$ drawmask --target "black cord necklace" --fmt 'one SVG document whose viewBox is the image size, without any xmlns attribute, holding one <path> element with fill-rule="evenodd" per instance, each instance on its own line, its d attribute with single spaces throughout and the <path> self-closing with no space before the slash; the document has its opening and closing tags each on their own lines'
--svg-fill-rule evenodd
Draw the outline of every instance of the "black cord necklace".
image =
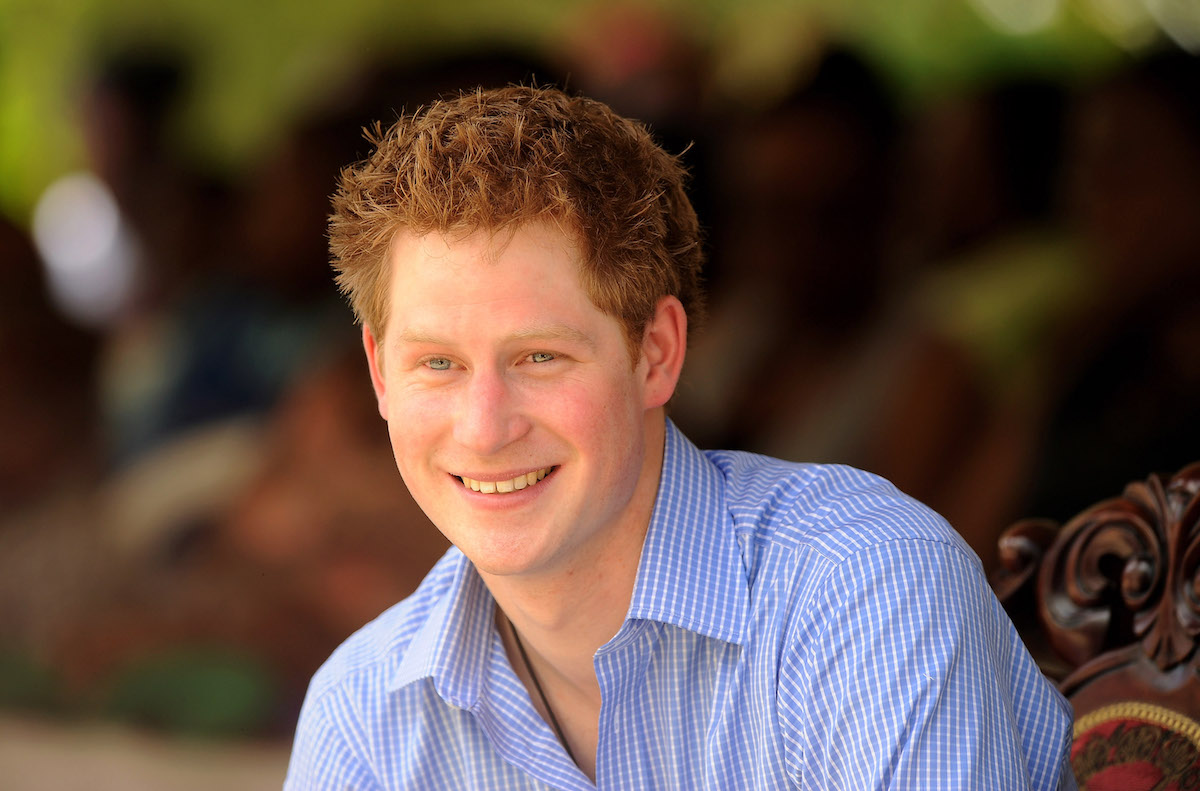
<svg viewBox="0 0 1200 791">
<path fill-rule="evenodd" d="M 575 758 L 554 712 L 550 705 L 538 678 L 531 664 L 522 642 L 511 620 L 505 614 L 505 618 L 526 670 L 530 676 L 541 701 L 549 717 L 550 722 L 561 744 L 573 763 L 578 763 Z"/>
</svg>

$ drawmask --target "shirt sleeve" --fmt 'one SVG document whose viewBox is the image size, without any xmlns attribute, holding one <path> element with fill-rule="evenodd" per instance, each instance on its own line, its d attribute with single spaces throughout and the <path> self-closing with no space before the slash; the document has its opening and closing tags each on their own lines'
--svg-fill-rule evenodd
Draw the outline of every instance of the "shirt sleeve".
<svg viewBox="0 0 1200 791">
<path fill-rule="evenodd" d="M 345 711 L 329 697 L 313 699 L 311 692 L 301 711 L 283 791 L 377 791 L 380 787 L 368 765 L 352 747 L 348 735 L 364 736 L 345 715 Z"/>
<path fill-rule="evenodd" d="M 977 560 L 958 546 L 929 539 L 891 540 L 862 550 L 833 566 L 809 617 L 800 619 L 783 652 L 779 685 L 779 707 L 786 760 L 793 782 L 806 789 L 954 788 L 1053 789 L 1074 787 L 1067 761 L 1072 719 L 1069 705 L 1040 673 L 988 586 Z"/>
</svg>

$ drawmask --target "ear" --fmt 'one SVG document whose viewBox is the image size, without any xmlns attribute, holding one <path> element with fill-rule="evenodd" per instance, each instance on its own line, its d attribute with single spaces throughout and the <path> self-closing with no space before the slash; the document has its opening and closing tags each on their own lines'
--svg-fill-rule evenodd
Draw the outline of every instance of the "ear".
<svg viewBox="0 0 1200 791">
<path fill-rule="evenodd" d="M 665 296 L 659 300 L 655 313 L 645 330 L 641 348 L 642 360 L 646 365 L 643 382 L 644 392 L 644 407 L 649 410 L 666 404 L 673 394 L 679 378 L 686 353 L 687 323 L 686 313 L 680 301 L 674 296 Z"/>
<path fill-rule="evenodd" d="M 364 324 L 362 338 L 372 382 L 377 399 L 379 413 L 386 421 L 388 418 L 388 411 L 385 380 L 383 374 L 382 350 L 378 344 L 370 328 Z"/>
</svg>

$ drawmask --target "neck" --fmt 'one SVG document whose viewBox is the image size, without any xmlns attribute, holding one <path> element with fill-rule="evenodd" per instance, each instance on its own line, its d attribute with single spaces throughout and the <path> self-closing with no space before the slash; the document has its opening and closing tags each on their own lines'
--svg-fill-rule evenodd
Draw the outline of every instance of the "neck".
<svg viewBox="0 0 1200 791">
<path fill-rule="evenodd" d="M 636 556 L 602 570 L 597 566 L 576 570 L 568 584 L 545 581 L 539 585 L 499 585 L 492 589 L 498 605 L 517 630 L 539 669 L 548 664 L 550 672 L 582 692 L 599 695 L 592 662 L 595 652 L 617 633 L 629 608 L 640 550 L 638 544 Z"/>
</svg>

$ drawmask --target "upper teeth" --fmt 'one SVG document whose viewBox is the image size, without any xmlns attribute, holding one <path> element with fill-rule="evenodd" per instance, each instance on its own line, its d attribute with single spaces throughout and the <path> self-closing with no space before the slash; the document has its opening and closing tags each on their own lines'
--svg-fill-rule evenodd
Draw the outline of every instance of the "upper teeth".
<svg viewBox="0 0 1200 791">
<path fill-rule="evenodd" d="M 499 481 L 481 481 L 464 476 L 460 476 L 464 484 L 473 490 L 485 494 L 508 493 L 534 485 L 544 478 L 553 468 L 541 469 L 521 475 L 511 479 Z"/>
</svg>

